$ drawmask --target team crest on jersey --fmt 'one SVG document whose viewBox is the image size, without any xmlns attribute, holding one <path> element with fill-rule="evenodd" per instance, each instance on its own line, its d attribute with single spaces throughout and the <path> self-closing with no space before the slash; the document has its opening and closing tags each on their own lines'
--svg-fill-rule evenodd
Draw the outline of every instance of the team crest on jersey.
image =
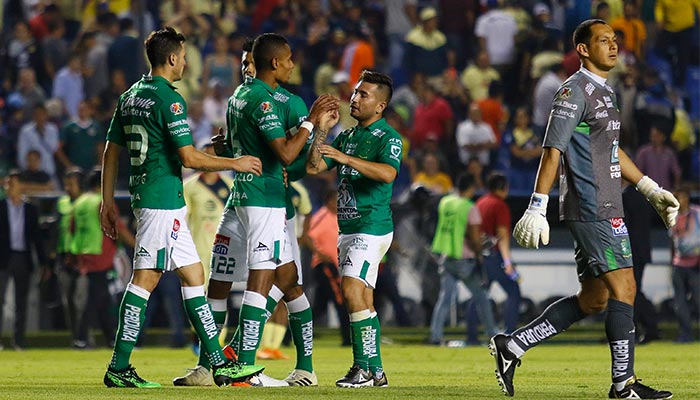
<svg viewBox="0 0 700 400">
<path fill-rule="evenodd" d="M 623 218 L 615 217 L 617 218 L 611 218 L 610 220 L 613 233 L 613 236 L 625 236 L 629 234 L 624 221 Z"/>
<path fill-rule="evenodd" d="M 223 255 L 228 255 L 228 247 L 230 243 L 230 238 L 220 234 L 216 234 L 212 250 L 213 253 Z"/>
<path fill-rule="evenodd" d="M 269 113 L 273 111 L 273 106 L 271 102 L 267 102 L 267 101 L 260 104 L 260 110 L 264 113 Z"/>
<path fill-rule="evenodd" d="M 565 87 L 561 89 L 557 97 L 557 99 L 566 99 L 572 96 L 572 89 L 568 87 Z"/>
<path fill-rule="evenodd" d="M 170 105 L 170 111 L 175 115 L 179 115 L 183 114 L 184 110 L 184 106 L 179 102 L 175 102 Z"/>
<path fill-rule="evenodd" d="M 171 237 L 173 240 L 177 240 L 178 238 L 180 227 L 180 222 L 178 219 L 174 219 L 172 228 L 171 233 Z"/>
</svg>

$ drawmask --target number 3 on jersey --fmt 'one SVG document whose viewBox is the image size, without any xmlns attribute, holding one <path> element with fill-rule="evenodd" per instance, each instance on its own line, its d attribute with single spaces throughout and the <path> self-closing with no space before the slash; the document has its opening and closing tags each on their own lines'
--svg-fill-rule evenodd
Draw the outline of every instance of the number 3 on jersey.
<svg viewBox="0 0 700 400">
<path fill-rule="evenodd" d="M 126 133 L 130 159 L 130 165 L 133 167 L 141 166 L 144 162 L 146 158 L 148 149 L 148 134 L 145 128 L 141 125 L 128 125 L 124 127 L 124 132 Z"/>
</svg>

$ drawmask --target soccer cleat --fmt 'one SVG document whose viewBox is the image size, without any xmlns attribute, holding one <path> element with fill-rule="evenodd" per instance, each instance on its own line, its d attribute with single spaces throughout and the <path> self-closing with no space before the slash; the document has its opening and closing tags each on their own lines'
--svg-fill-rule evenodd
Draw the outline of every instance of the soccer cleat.
<svg viewBox="0 0 700 400">
<path fill-rule="evenodd" d="M 318 386 L 318 381 L 317 377 L 315 373 L 300 369 L 296 369 L 291 371 L 289 375 L 285 380 L 290 386 Z"/>
<path fill-rule="evenodd" d="M 241 364 L 235 360 L 230 360 L 225 364 L 218 367 L 214 367 L 214 381 L 217 386 L 227 386 L 235 382 L 240 382 L 244 381 L 249 377 L 258 373 L 264 370 L 264 366 L 254 365 L 245 365 Z"/>
<path fill-rule="evenodd" d="M 342 388 L 352 388 L 367 387 L 374 386 L 374 381 L 372 375 L 367 371 L 363 369 L 358 365 L 353 365 L 349 370 L 344 377 L 337 380 L 335 385 Z"/>
<path fill-rule="evenodd" d="M 263 373 L 259 373 L 254 375 L 247 378 L 244 382 L 254 387 L 290 387 L 289 383 L 284 380 L 275 379 Z"/>
<path fill-rule="evenodd" d="M 514 396 L 513 378 L 515 372 L 515 368 L 521 364 L 521 360 L 518 358 L 507 348 L 507 344 L 510 339 L 510 335 L 498 334 L 491 338 L 489 346 L 492 355 L 496 361 L 497 369 L 495 370 L 497 379 L 503 392 L 508 396 Z"/>
<path fill-rule="evenodd" d="M 627 382 L 624 388 L 619 391 L 615 390 L 614 385 L 611 385 L 608 395 L 609 398 L 634 399 L 670 399 L 674 396 L 669 391 L 657 390 L 643 384 L 636 377 L 632 377 Z"/>
<path fill-rule="evenodd" d="M 257 358 L 261 360 L 289 360 L 290 358 L 287 354 L 282 353 L 280 349 L 266 348 L 262 348 L 257 353 Z"/>
<path fill-rule="evenodd" d="M 384 371 L 376 371 L 378 372 L 372 374 L 373 382 L 373 386 L 376 387 L 388 387 L 388 381 L 386 375 Z"/>
<path fill-rule="evenodd" d="M 188 369 L 188 373 L 183 376 L 179 377 L 173 379 L 173 386 L 212 386 L 213 382 L 213 376 L 209 369 L 199 365 L 196 368 Z"/>
<path fill-rule="evenodd" d="M 224 354 L 228 359 L 237 360 L 237 355 L 235 351 L 232 346 L 228 345 L 227 345 L 223 347 L 222 350 Z"/>
<path fill-rule="evenodd" d="M 162 386 L 156 382 L 150 382 L 143 379 L 136 374 L 135 368 L 130 365 L 125 370 L 117 371 L 108 368 L 104 376 L 103 382 L 108 387 L 116 387 L 123 388 L 127 387 L 142 388 L 157 388 Z"/>
</svg>

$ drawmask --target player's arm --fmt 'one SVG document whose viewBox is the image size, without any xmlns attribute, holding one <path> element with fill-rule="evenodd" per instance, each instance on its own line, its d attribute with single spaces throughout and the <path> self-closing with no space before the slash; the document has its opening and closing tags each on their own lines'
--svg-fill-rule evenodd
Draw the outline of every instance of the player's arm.
<svg viewBox="0 0 700 400">
<path fill-rule="evenodd" d="M 249 172 L 259 176 L 262 171 L 262 164 L 259 158 L 252 156 L 242 156 L 234 159 L 209 155 L 197 150 L 191 145 L 186 145 L 178 148 L 177 151 L 183 166 L 197 170 L 204 171 L 214 171 L 233 170 L 239 172 Z"/>
<path fill-rule="evenodd" d="M 114 200 L 115 182 L 118 171 L 119 154 L 123 147 L 112 141 L 107 141 L 103 157 L 101 182 L 102 200 L 100 211 L 100 219 L 103 232 L 112 239 L 116 240 L 118 236 L 117 222 L 118 216 L 115 206 Z"/>
<path fill-rule="evenodd" d="M 391 183 L 397 177 L 397 170 L 389 164 L 364 160 L 360 158 L 348 155 L 329 145 L 324 144 L 319 147 L 319 151 L 321 155 L 335 161 L 339 164 L 344 164 L 358 171 L 363 176 L 369 179 L 385 183 Z"/>
<path fill-rule="evenodd" d="M 339 114 L 337 110 L 326 112 L 321 116 L 320 123 L 308 154 L 306 166 L 306 170 L 307 174 L 315 175 L 320 173 L 329 169 L 329 165 L 322 159 L 322 155 L 319 148 L 324 145 L 328 134 L 330 130 L 339 121 Z"/>
</svg>

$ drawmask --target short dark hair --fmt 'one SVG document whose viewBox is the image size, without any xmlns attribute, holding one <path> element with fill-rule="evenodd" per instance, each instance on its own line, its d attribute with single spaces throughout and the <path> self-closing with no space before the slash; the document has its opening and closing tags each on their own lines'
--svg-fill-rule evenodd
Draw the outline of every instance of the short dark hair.
<svg viewBox="0 0 700 400">
<path fill-rule="evenodd" d="M 385 101 L 389 103 L 393 95 L 393 81 L 391 77 L 385 74 L 379 72 L 368 70 L 363 70 L 358 80 L 361 81 L 378 85 L 381 91 L 385 93 Z"/>
<path fill-rule="evenodd" d="M 101 178 L 102 172 L 100 168 L 96 168 L 89 172 L 87 179 L 86 180 L 86 187 L 89 189 L 93 189 L 97 188 L 101 186 Z"/>
<path fill-rule="evenodd" d="M 79 167 L 75 166 L 77 167 L 71 167 L 67 169 L 64 173 L 64 178 L 77 178 L 81 183 L 84 177 L 84 173 L 83 170 Z"/>
<path fill-rule="evenodd" d="M 15 168 L 8 170 L 7 178 L 16 178 L 21 181 L 22 181 L 22 171 L 19 169 Z"/>
<path fill-rule="evenodd" d="M 503 190 L 507 187 L 508 183 L 507 177 L 502 173 L 497 171 L 493 171 L 495 172 L 490 173 L 487 179 L 487 187 L 490 192 L 493 192 L 499 190 Z"/>
<path fill-rule="evenodd" d="M 248 53 L 252 52 L 253 48 L 253 44 L 254 42 L 252 38 L 246 37 L 244 42 L 241 48 L 243 52 L 248 52 Z"/>
<path fill-rule="evenodd" d="M 284 47 L 289 45 L 288 41 L 284 36 L 273 33 L 265 33 L 260 35 L 254 40 L 252 48 L 253 61 L 257 72 L 272 70 L 272 59 L 278 56 Z"/>
<path fill-rule="evenodd" d="M 170 27 L 167 27 L 151 32 L 148 37 L 144 42 L 146 49 L 147 56 L 152 68 L 165 65 L 170 55 L 179 52 L 183 42 L 187 39 L 180 33 L 176 32 L 174 28 Z"/>
<path fill-rule="evenodd" d="M 604 25 L 608 23 L 601 19 L 588 19 L 579 24 L 575 30 L 573 34 L 573 43 L 574 47 L 581 43 L 589 45 L 592 34 L 592 29 L 591 29 L 593 25 L 602 24 Z"/>
<path fill-rule="evenodd" d="M 465 191 L 474 186 L 475 182 L 475 179 L 473 175 L 468 173 L 463 173 L 458 177 L 457 184 L 457 188 L 460 193 Z"/>
</svg>

